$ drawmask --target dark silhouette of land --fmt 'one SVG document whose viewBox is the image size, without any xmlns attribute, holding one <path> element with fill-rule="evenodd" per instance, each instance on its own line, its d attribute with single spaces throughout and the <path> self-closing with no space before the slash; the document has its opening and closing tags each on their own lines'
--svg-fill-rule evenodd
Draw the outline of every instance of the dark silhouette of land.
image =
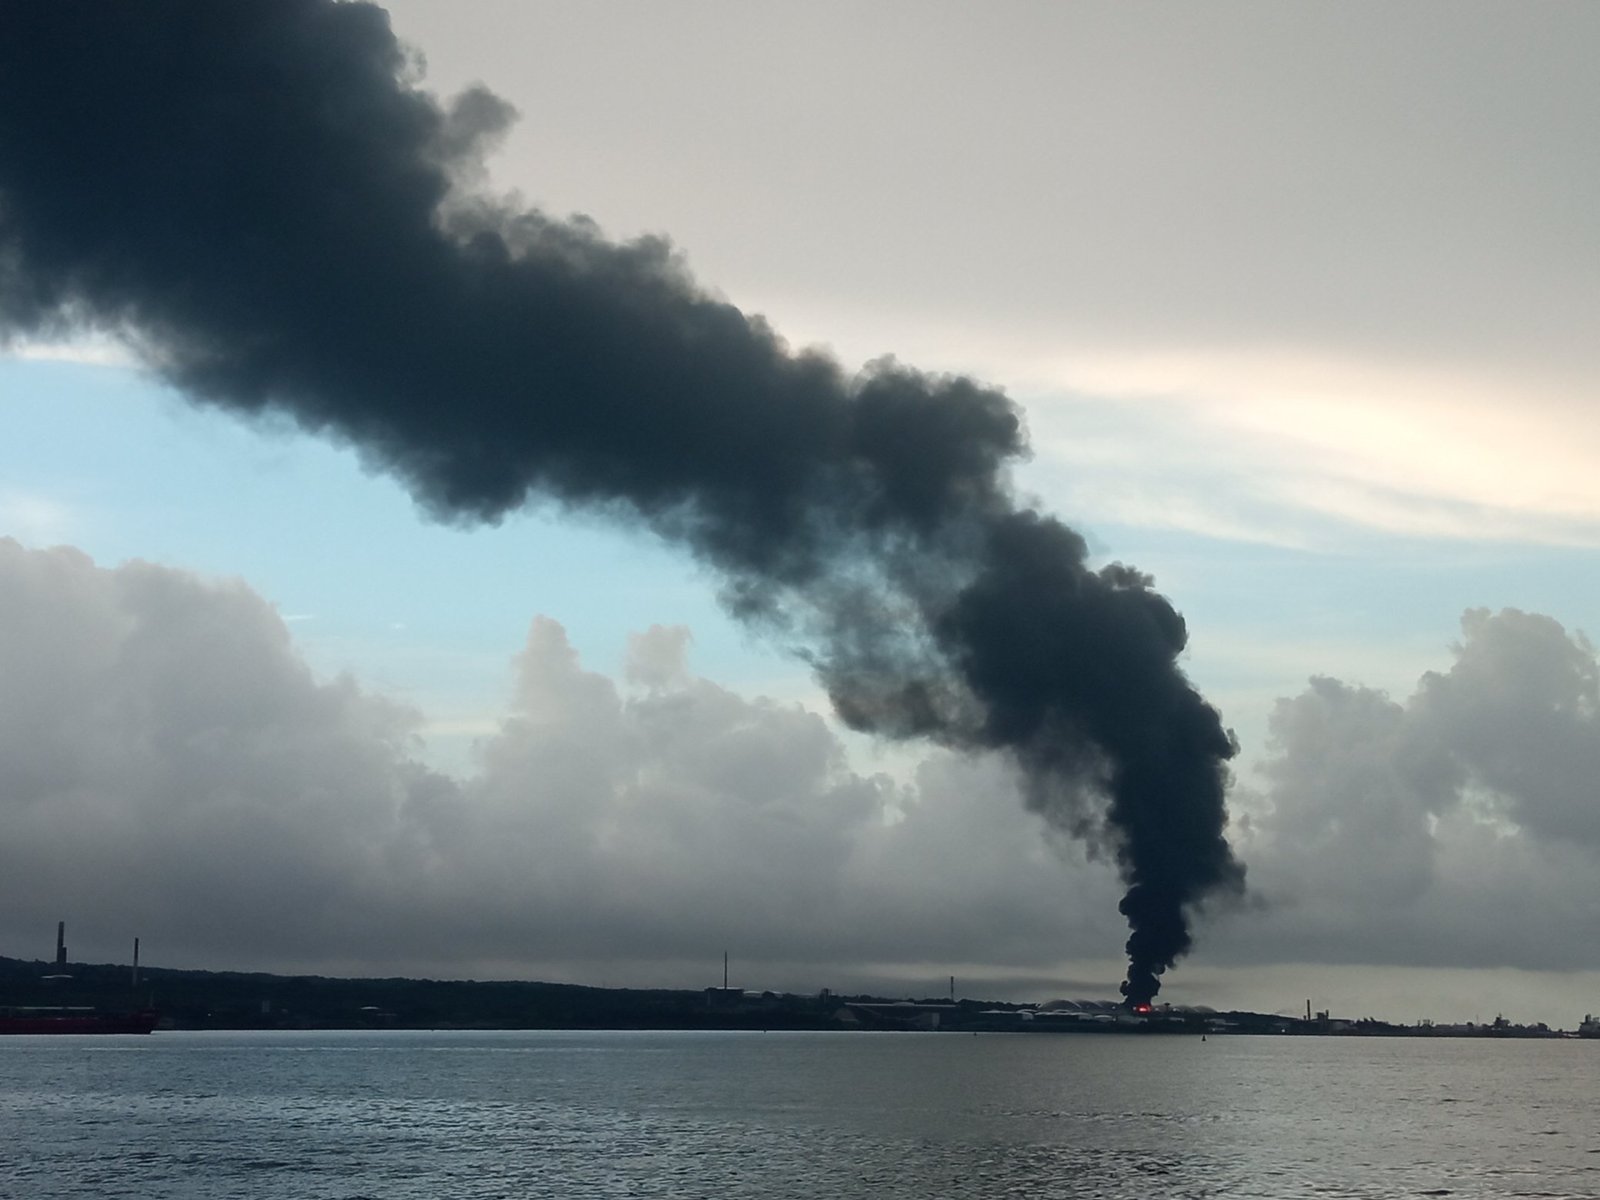
<svg viewBox="0 0 1600 1200">
<path fill-rule="evenodd" d="M 31 961 L 0 957 L 0 1009 L 73 1007 L 115 1012 L 149 1008 L 161 1013 L 161 1028 L 178 1029 L 820 1029 L 880 1029 L 1095 1034 L 1271 1034 L 1392 1036 L 1564 1037 L 1544 1025 L 1518 1025 L 1497 1017 L 1493 1024 L 1399 1026 L 1366 1018 L 1346 1022 L 1319 1012 L 1309 1019 L 1251 1012 L 1162 1007 L 1138 1018 L 1116 1005 L 1045 1007 L 994 1001 L 927 999 L 913 1001 L 823 992 L 803 995 L 712 987 L 701 990 L 607 988 L 540 982 L 354 978 L 140 968 L 136 988 L 130 966 Z"/>
<path fill-rule="evenodd" d="M 190 1029 L 336 1029 L 369 1027 L 503 1029 L 833 1028 L 839 1001 L 817 997 L 782 997 L 782 1003 L 712 1003 L 703 991 L 656 989 L 617 989 L 534 982 L 352 978 L 141 968 L 135 990 L 129 966 L 72 963 L 65 966 L 0 957 L 0 1006 L 68 1006 L 106 1009 L 153 1008 L 161 1013 L 163 1027 Z"/>
</svg>

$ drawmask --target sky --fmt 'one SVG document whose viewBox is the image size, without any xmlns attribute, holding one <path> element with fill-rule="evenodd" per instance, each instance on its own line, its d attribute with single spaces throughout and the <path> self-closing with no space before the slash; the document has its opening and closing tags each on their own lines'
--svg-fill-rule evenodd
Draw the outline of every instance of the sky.
<svg viewBox="0 0 1600 1200">
<path fill-rule="evenodd" d="M 1181 667 L 1234 733 L 1227 837 L 1248 871 L 1245 895 L 1209 903 L 1161 995 L 1176 1002 L 1439 1020 L 1538 1019 L 1568 1027 L 1599 1006 L 1600 673 L 1591 641 L 1600 516 L 1597 326 L 1600 170 L 1587 146 L 1600 106 L 1588 59 L 1600 14 L 1585 4 L 1081 5 L 580 5 L 391 3 L 392 25 L 441 97 L 481 82 L 517 111 L 465 188 L 596 225 L 609 240 L 666 235 L 701 286 L 767 321 L 791 347 L 823 346 L 850 372 L 879 357 L 984 380 L 1020 405 L 1031 447 L 1014 487 L 1082 532 L 1093 560 L 1147 571 L 1188 623 Z M 373 454 L 337 437 L 196 405 L 112 331 L 17 337 L 0 360 L 0 954 L 44 958 L 64 917 L 75 957 L 119 960 L 136 934 L 157 965 L 698 986 L 718 983 L 724 949 L 745 986 L 941 995 L 952 973 L 964 994 L 1021 999 L 1113 995 L 1122 976 L 1121 884 L 1106 851 L 1041 817 L 1005 758 L 848 731 L 807 663 L 718 604 L 725 579 L 645 522 L 539 497 L 482 522 L 428 508 Z"/>
</svg>

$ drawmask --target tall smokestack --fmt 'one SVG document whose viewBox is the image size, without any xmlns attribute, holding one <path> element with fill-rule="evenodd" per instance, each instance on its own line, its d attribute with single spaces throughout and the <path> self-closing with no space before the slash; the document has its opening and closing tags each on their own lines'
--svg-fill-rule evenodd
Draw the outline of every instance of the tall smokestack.
<svg viewBox="0 0 1600 1200">
<path fill-rule="evenodd" d="M 57 968 L 64 968 L 67 963 L 67 950 L 64 938 L 64 921 L 59 921 L 58 926 L 55 963 Z"/>
<path fill-rule="evenodd" d="M 59 335 L 81 327 L 120 335 L 153 373 L 198 402 L 250 416 L 273 413 L 360 449 L 365 464 L 391 472 L 439 520 L 495 522 L 536 496 L 604 514 L 679 544 L 719 576 L 727 609 L 809 662 L 843 720 L 856 730 L 1006 756 L 1019 770 L 1028 804 L 1057 826 L 1107 849 L 1126 881 L 1130 1002 L 1150 1000 L 1165 969 L 1190 948 L 1188 913 L 1210 895 L 1242 890 L 1244 876 L 1225 839 L 1224 788 L 1233 739 L 1175 664 L 1186 643 L 1185 622 L 1145 575 L 1122 565 L 1093 568 L 1080 535 L 1018 499 L 1008 473 L 1028 452 L 1019 410 L 1003 393 L 966 378 L 929 375 L 884 359 L 853 375 L 819 351 L 792 352 L 766 323 L 705 292 L 662 238 L 611 244 L 586 221 L 565 222 L 466 190 L 484 151 L 511 123 L 510 106 L 478 87 L 443 105 L 423 90 L 383 11 L 367 3 L 58 0 L 0 5 L 0 336 Z"/>
<path fill-rule="evenodd" d="M 136 990 L 138 986 L 139 960 L 140 939 L 135 937 L 133 943 L 133 954 L 131 976 L 131 986 Z"/>
</svg>

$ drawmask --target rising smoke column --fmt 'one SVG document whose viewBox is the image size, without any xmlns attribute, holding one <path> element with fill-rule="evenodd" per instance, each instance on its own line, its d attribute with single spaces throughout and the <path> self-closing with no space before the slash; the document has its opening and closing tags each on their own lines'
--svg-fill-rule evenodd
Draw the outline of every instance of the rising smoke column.
<svg viewBox="0 0 1600 1200">
<path fill-rule="evenodd" d="M 418 87 L 419 66 L 395 40 L 380 8 L 315 0 L 142 0 L 138 4 L 16 0 L 0 7 L 0 336 L 60 336 L 90 328 L 120 336 L 152 371 L 197 401 L 243 414 L 276 414 L 358 448 L 368 465 L 395 474 L 435 518 L 491 522 L 535 499 L 603 513 L 681 544 L 718 573 L 728 608 L 808 659 L 846 722 L 862 731 L 1008 755 L 1022 771 L 1029 803 L 1051 821 L 1113 853 L 1127 883 L 1129 1001 L 1147 1001 L 1189 941 L 1187 911 L 1210 895 L 1241 889 L 1244 877 L 1224 838 L 1228 733 L 1175 665 L 1187 637 L 1182 620 L 1141 574 L 1120 566 L 1091 570 L 1079 535 L 1016 501 L 1006 472 L 1027 450 L 1018 410 L 1000 393 L 963 378 L 928 376 L 885 360 L 852 377 L 821 352 L 792 352 L 765 323 L 704 292 L 662 239 L 609 243 L 585 220 L 561 221 L 462 187 L 513 114 L 482 88 L 443 104 Z"/>
</svg>

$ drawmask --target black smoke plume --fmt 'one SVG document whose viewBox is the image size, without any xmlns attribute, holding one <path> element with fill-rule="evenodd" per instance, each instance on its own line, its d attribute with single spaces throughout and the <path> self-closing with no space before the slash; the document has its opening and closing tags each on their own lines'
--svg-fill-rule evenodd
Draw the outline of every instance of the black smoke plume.
<svg viewBox="0 0 1600 1200">
<path fill-rule="evenodd" d="M 1091 570 L 1079 535 L 1016 500 L 1007 471 L 1027 450 L 1018 410 L 1000 393 L 964 378 L 926 375 L 884 360 L 853 376 L 818 351 L 792 352 L 767 325 L 698 287 L 664 240 L 609 243 L 584 219 L 563 221 L 471 190 L 483 153 L 513 114 L 481 88 L 443 104 L 419 88 L 420 66 L 393 37 L 382 9 L 325 0 L 12 0 L 0 7 L 0 329 L 10 339 L 102 330 L 123 339 L 152 371 L 198 401 L 242 414 L 275 414 L 358 447 L 368 465 L 397 475 L 430 514 L 452 522 L 492 521 L 536 499 L 606 514 L 684 545 L 718 574 L 729 609 L 808 658 L 847 723 L 881 735 L 1007 753 L 1021 769 L 1031 803 L 1051 820 L 1113 852 L 1127 883 L 1129 1002 L 1149 1000 L 1163 971 L 1189 948 L 1188 911 L 1211 894 L 1241 889 L 1244 876 L 1225 839 L 1224 787 L 1232 740 L 1174 663 L 1187 638 L 1183 621 L 1142 575 L 1121 566 Z"/>
</svg>

